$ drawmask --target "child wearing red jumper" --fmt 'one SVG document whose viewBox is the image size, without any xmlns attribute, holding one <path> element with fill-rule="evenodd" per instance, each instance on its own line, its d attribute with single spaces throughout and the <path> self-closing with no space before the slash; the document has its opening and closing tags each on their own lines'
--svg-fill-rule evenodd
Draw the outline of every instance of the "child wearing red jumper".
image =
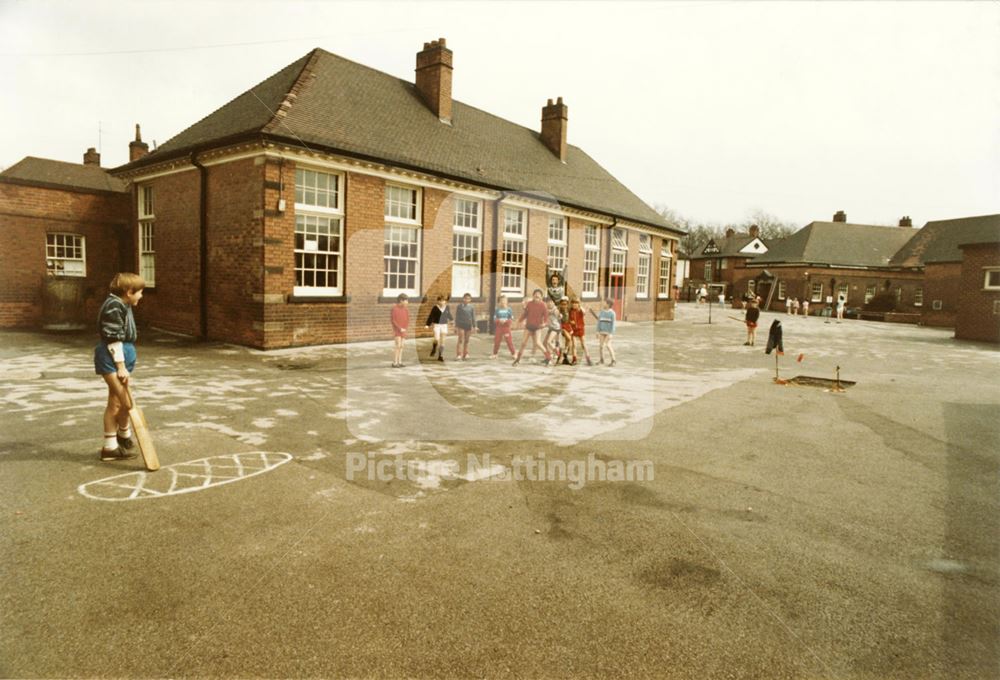
<svg viewBox="0 0 1000 680">
<path fill-rule="evenodd" d="M 581 308 L 579 299 L 574 297 L 571 302 L 570 315 L 574 344 L 573 363 L 576 363 L 576 355 L 575 351 L 577 343 L 584 353 L 588 367 L 593 365 L 589 352 L 585 344 L 585 315 Z"/>
<path fill-rule="evenodd" d="M 391 314 L 391 319 L 394 335 L 394 351 L 392 368 L 403 367 L 402 358 L 403 344 L 407 335 L 409 324 L 408 295 L 400 293 L 397 298 L 397 304 L 392 307 Z"/>
<path fill-rule="evenodd" d="M 539 343 L 538 333 L 547 323 L 547 310 L 542 298 L 543 292 L 539 289 L 534 289 L 531 300 L 526 304 L 518 323 L 524 324 L 525 330 L 521 347 L 512 365 L 518 365 L 529 339 L 533 342 L 533 349 L 543 349 L 546 360 L 550 360 L 550 353 Z"/>
</svg>

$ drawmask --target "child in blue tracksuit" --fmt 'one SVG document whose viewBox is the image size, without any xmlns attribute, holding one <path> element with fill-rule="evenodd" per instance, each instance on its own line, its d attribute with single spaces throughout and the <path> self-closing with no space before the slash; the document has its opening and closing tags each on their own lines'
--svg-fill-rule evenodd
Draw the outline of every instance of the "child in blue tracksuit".
<svg viewBox="0 0 1000 680">
<path fill-rule="evenodd" d="M 613 337 L 615 330 L 616 316 L 611 299 L 605 299 L 601 313 L 595 313 L 592 308 L 588 311 L 598 320 L 597 331 L 599 339 L 600 364 L 604 364 L 604 352 L 606 347 L 610 355 L 610 366 L 615 366 L 616 362 L 615 353 L 612 345 Z"/>
<path fill-rule="evenodd" d="M 109 295 L 101 307 L 98 318 L 98 330 L 100 341 L 94 351 L 95 373 L 102 376 L 108 388 L 108 398 L 103 419 L 104 442 L 99 456 L 102 461 L 126 460 L 136 456 L 129 426 L 129 402 L 126 392 L 130 374 L 134 369 L 136 361 L 135 342 L 138 337 L 132 309 L 142 299 L 145 283 L 142 277 L 133 273 L 118 273 L 111 281 Z"/>
</svg>

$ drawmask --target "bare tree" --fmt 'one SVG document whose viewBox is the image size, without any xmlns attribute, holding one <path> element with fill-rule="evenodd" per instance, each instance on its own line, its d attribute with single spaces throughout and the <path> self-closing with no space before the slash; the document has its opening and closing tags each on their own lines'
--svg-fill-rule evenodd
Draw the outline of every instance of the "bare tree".
<svg viewBox="0 0 1000 680">
<path fill-rule="evenodd" d="M 750 226 L 758 225 L 760 237 L 764 239 L 774 239 L 783 238 L 796 232 L 801 226 L 794 223 L 783 220 L 759 208 L 749 211 L 747 219 L 738 225 L 738 231 L 747 232 Z"/>
</svg>

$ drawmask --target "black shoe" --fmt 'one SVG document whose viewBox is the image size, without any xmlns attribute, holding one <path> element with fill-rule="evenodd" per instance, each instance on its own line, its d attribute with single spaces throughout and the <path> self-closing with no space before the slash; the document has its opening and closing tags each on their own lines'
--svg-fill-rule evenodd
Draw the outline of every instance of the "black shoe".
<svg viewBox="0 0 1000 680">
<path fill-rule="evenodd" d="M 436 342 L 432 344 L 432 349 L 430 354 L 430 358 L 434 358 L 437 353 L 437 344 Z"/>
<path fill-rule="evenodd" d="M 445 361 L 442 354 L 441 356 L 440 353 L 437 358 L 437 359 L 439 362 L 443 362 Z"/>
<path fill-rule="evenodd" d="M 119 447 L 129 452 L 134 446 L 134 441 L 130 438 L 124 438 L 120 435 L 117 435 L 116 439 Z"/>
<path fill-rule="evenodd" d="M 101 449 L 100 456 L 100 460 L 105 462 L 131 459 L 137 457 L 136 453 L 126 451 L 120 447 L 112 450 Z"/>
</svg>

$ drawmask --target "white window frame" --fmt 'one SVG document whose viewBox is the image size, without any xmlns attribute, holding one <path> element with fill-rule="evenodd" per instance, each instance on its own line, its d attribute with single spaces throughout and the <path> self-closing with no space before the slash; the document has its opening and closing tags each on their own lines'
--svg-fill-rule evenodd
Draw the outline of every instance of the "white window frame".
<svg viewBox="0 0 1000 680">
<path fill-rule="evenodd" d="M 874 284 L 866 285 L 865 295 L 864 299 L 864 303 L 867 304 L 876 296 L 877 292 L 877 286 Z"/>
<path fill-rule="evenodd" d="M 482 220 L 483 206 L 481 201 L 463 197 L 456 197 L 453 202 L 452 282 L 451 297 L 460 297 L 467 292 L 477 299 L 481 295 L 482 253 Z M 471 270 L 475 269 L 474 283 L 471 290 L 467 289 L 457 290 L 456 285 L 461 282 L 461 277 L 456 277 L 454 272 L 466 269 Z M 462 258 L 469 255 L 475 258 L 474 264 Z"/>
<path fill-rule="evenodd" d="M 344 174 L 317 170 L 307 167 L 297 167 L 295 173 L 295 222 L 293 236 L 294 271 L 297 282 L 293 286 L 293 295 L 305 297 L 314 296 L 339 296 L 343 294 L 344 271 Z M 336 264 L 336 279 L 333 285 L 320 286 L 299 284 L 300 270 L 304 279 L 306 270 L 331 272 L 330 267 L 305 267 L 305 261 L 310 256 L 323 256 L 335 258 Z M 328 225 L 327 240 L 336 238 L 337 248 L 318 249 L 322 236 L 319 232 L 321 223 Z M 321 188 L 319 177 L 325 178 L 323 183 L 328 188 Z M 302 238 L 302 248 L 298 247 L 300 234 Z M 314 203 L 308 202 L 311 192 Z M 330 190 L 331 182 L 336 186 Z M 298 261 L 302 256 L 302 266 Z M 316 227 L 314 232 L 309 227 Z"/>
<path fill-rule="evenodd" d="M 671 265 L 672 259 L 672 254 L 667 243 L 662 244 L 659 265 L 659 274 L 658 297 L 662 299 L 668 299 L 672 297 Z"/>
<path fill-rule="evenodd" d="M 526 259 L 527 255 L 527 218 L 526 211 L 522 209 L 504 207 L 504 214 L 501 274 L 501 293 L 524 295 Z M 514 286 L 508 284 L 509 277 L 516 278 L 518 284 Z M 513 255 L 518 255 L 518 261 L 512 258 Z"/>
<path fill-rule="evenodd" d="M 616 228 L 612 230 L 612 238 L 611 261 L 610 276 L 620 276 L 624 278 L 627 267 L 627 233 L 624 229 Z"/>
<path fill-rule="evenodd" d="M 823 301 L 824 284 L 821 282 L 814 282 L 811 284 L 810 297 L 810 303 L 822 303 Z"/>
<path fill-rule="evenodd" d="M 747 293 L 751 295 L 756 295 L 756 285 L 757 281 L 754 279 L 749 279 L 747 282 Z"/>
<path fill-rule="evenodd" d="M 138 228 L 137 241 L 139 246 L 138 263 L 138 273 L 143 278 L 147 288 L 155 288 L 155 207 L 153 186 L 148 185 L 139 185 L 137 199 L 138 207 Z"/>
<path fill-rule="evenodd" d="M 384 213 L 385 221 L 395 224 L 402 224 L 418 226 L 422 226 L 421 203 L 421 188 L 417 187 L 386 182 L 385 186 Z M 395 214 L 396 210 L 404 205 L 412 207 L 413 217 Z M 399 196 L 400 192 L 411 192 L 412 200 L 404 202 Z"/>
<path fill-rule="evenodd" d="M 1000 280 L 993 284 L 990 283 L 991 274 L 997 274 L 1000 279 L 1000 268 L 996 267 L 986 267 L 984 270 L 984 277 L 983 290 L 1000 290 Z"/>
<path fill-rule="evenodd" d="M 548 233 L 547 268 L 548 272 L 565 272 L 567 258 L 567 222 L 565 217 L 561 216 L 549 215 L 548 220 Z M 556 263 L 562 265 L 557 267 Z"/>
<path fill-rule="evenodd" d="M 651 262 L 652 252 L 651 237 L 647 234 L 639 234 L 638 241 L 638 249 L 639 253 L 637 261 L 636 272 L 636 298 L 641 299 L 649 299 L 649 280 L 651 272 Z"/>
<path fill-rule="evenodd" d="M 849 283 L 841 283 L 837 285 L 835 301 L 839 300 L 839 296 L 842 294 L 844 297 L 845 305 L 850 298 L 849 293 Z"/>
<path fill-rule="evenodd" d="M 778 288 L 777 292 L 778 300 L 783 300 L 787 299 L 787 292 L 786 281 L 782 280 L 778 280 Z"/>
<path fill-rule="evenodd" d="M 393 297 L 401 293 L 415 296 L 419 295 L 422 251 L 422 195 L 421 188 L 386 182 L 385 187 L 384 212 L 385 228 L 383 242 L 384 246 L 383 259 L 383 297 Z M 389 287 L 389 276 L 412 276 L 414 286 L 406 287 Z M 387 251 L 395 244 L 403 246 L 415 245 L 415 254 L 407 256 L 392 255 Z M 413 273 L 390 272 L 389 262 L 413 262 Z M 395 214 L 401 212 L 397 208 L 404 205 L 412 206 L 413 217 Z M 412 200 L 402 201 L 399 195 L 401 191 L 411 192 Z M 406 234 L 407 240 L 394 239 L 392 236 Z"/>
<path fill-rule="evenodd" d="M 46 234 L 46 270 L 48 275 L 62 277 L 86 277 L 86 236 L 69 232 L 52 232 Z M 68 271 L 66 268 L 66 263 L 74 263 Z M 73 250 L 72 255 L 67 255 L 67 249 Z M 79 249 L 79 257 L 75 256 Z M 67 239 L 72 241 L 67 243 Z"/>
<path fill-rule="evenodd" d="M 600 230 L 597 225 L 585 224 L 584 230 L 583 264 L 581 298 L 594 299 L 598 297 L 598 285 L 600 261 Z"/>
<path fill-rule="evenodd" d="M 728 268 L 728 258 L 721 258 L 719 268 L 720 270 L 724 270 Z"/>
<path fill-rule="evenodd" d="M 706 260 L 704 264 L 704 279 L 707 283 L 712 281 L 713 267 L 713 260 Z"/>
<path fill-rule="evenodd" d="M 914 298 L 913 305 L 917 307 L 923 307 L 923 287 L 916 287 L 914 291 Z"/>
</svg>

